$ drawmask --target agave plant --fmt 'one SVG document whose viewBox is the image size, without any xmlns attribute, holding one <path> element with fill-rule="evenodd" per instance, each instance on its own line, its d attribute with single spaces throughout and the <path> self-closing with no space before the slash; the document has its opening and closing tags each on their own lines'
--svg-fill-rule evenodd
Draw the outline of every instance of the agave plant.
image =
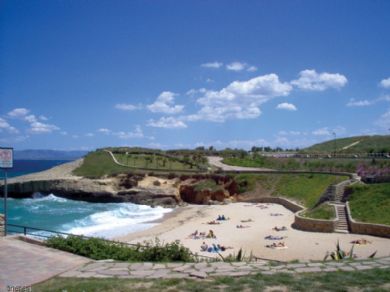
<svg viewBox="0 0 390 292">
<path fill-rule="evenodd" d="M 353 253 L 355 244 L 352 244 L 351 248 L 349 252 L 345 252 L 345 251 L 341 249 L 339 242 L 340 241 L 337 241 L 336 248 L 336 250 L 332 252 L 327 252 L 323 260 L 324 261 L 326 261 L 329 257 L 329 255 L 331 259 L 335 261 L 339 261 L 347 259 L 353 260 L 352 259 L 356 258 L 356 255 Z M 376 251 L 367 258 L 374 258 L 375 256 L 377 251 Z"/>
</svg>

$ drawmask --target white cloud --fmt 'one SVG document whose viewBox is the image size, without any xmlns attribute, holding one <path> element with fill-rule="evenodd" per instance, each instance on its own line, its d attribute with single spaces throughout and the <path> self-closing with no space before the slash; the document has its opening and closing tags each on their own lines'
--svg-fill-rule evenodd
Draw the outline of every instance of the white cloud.
<svg viewBox="0 0 390 292">
<path fill-rule="evenodd" d="M 202 64 L 201 63 L 201 67 L 208 68 L 218 69 L 219 68 L 223 66 L 223 64 L 224 63 L 220 62 L 214 61 L 216 62 L 210 62 Z"/>
<path fill-rule="evenodd" d="M 293 87 L 288 83 L 280 82 L 277 74 L 269 74 L 256 77 L 246 81 L 235 81 L 231 83 L 226 87 L 218 91 L 206 90 L 196 102 L 202 107 L 197 113 L 183 117 L 182 120 L 190 121 L 203 120 L 218 122 L 223 122 L 228 119 L 251 119 L 256 118 L 261 115 L 260 105 L 275 97 L 282 96 L 288 96 Z"/>
<path fill-rule="evenodd" d="M 344 127 L 338 126 L 332 129 L 331 129 L 328 127 L 324 127 L 317 129 L 313 131 L 312 132 L 313 135 L 318 136 L 329 136 L 334 134 L 339 135 L 343 134 L 347 131 L 346 130 Z"/>
<path fill-rule="evenodd" d="M 87 137 L 92 137 L 96 136 L 92 133 L 88 133 L 84 135 Z"/>
<path fill-rule="evenodd" d="M 141 138 L 144 138 L 144 134 L 141 127 L 138 125 L 137 124 L 134 131 L 124 132 L 125 131 L 115 132 L 114 131 L 113 135 L 116 136 L 121 139 Z"/>
<path fill-rule="evenodd" d="M 255 66 L 249 66 L 247 69 L 248 72 L 254 72 L 258 70 L 259 69 Z"/>
<path fill-rule="evenodd" d="M 362 107 L 369 106 L 375 103 L 373 102 L 375 101 L 361 100 L 360 100 L 350 99 L 348 103 L 347 104 L 348 107 Z"/>
<path fill-rule="evenodd" d="M 110 130 L 106 128 L 101 128 L 96 131 L 102 133 L 107 134 L 111 133 L 111 130 Z"/>
<path fill-rule="evenodd" d="M 390 89 L 390 76 L 389 78 L 381 80 L 380 85 L 382 87 L 386 89 Z"/>
<path fill-rule="evenodd" d="M 324 127 L 313 131 L 312 134 L 316 136 L 327 136 L 331 135 L 331 134 L 330 130 L 326 127 Z"/>
<path fill-rule="evenodd" d="M 187 128 L 187 126 L 182 120 L 174 118 L 175 117 L 162 117 L 158 120 L 150 120 L 149 119 L 148 126 L 162 128 L 176 129 L 181 128 Z"/>
<path fill-rule="evenodd" d="M 142 108 L 142 106 L 140 105 L 136 105 L 123 103 L 121 104 L 116 104 L 115 107 L 117 109 L 125 111 L 132 111 L 137 110 Z"/>
<path fill-rule="evenodd" d="M 333 88 L 338 89 L 346 85 L 348 80 L 344 75 L 337 73 L 318 73 L 314 70 L 304 70 L 299 73 L 299 79 L 291 81 L 291 84 L 301 89 L 309 91 L 323 91 L 329 88 Z"/>
<path fill-rule="evenodd" d="M 382 128 L 390 129 L 390 108 L 389 110 L 380 116 L 375 122 L 376 125 Z"/>
<path fill-rule="evenodd" d="M 47 121 L 48 119 L 46 116 L 42 115 L 41 116 L 40 114 L 39 119 L 43 121 Z"/>
<path fill-rule="evenodd" d="M 296 131 L 287 131 L 281 130 L 283 131 L 279 131 L 278 134 L 278 135 L 283 136 L 289 135 L 293 136 L 306 135 L 308 134 L 306 132 Z"/>
<path fill-rule="evenodd" d="M 184 109 L 184 105 L 175 105 L 174 102 L 174 98 L 178 95 L 174 93 L 169 91 L 164 91 L 159 95 L 154 103 L 147 106 L 147 107 L 151 112 L 158 113 L 175 114 L 180 113 Z"/>
<path fill-rule="evenodd" d="M 226 65 L 226 69 L 232 71 L 241 71 L 245 69 L 248 65 L 246 63 L 240 62 L 233 62 L 231 63 Z"/>
<path fill-rule="evenodd" d="M 65 131 L 61 131 L 60 134 L 64 136 L 68 135 L 69 134 Z"/>
<path fill-rule="evenodd" d="M 31 114 L 32 115 L 25 116 L 24 119 L 26 121 L 29 123 L 30 123 L 30 132 L 37 134 L 47 133 L 51 133 L 52 132 L 61 129 L 55 125 L 41 122 L 38 119 L 35 115 Z"/>
<path fill-rule="evenodd" d="M 276 106 L 276 110 L 277 109 L 292 111 L 296 111 L 297 109 L 295 105 L 290 103 L 284 102 L 285 103 L 281 103 Z"/>
<path fill-rule="evenodd" d="M 22 118 L 28 114 L 31 111 L 25 108 L 16 108 L 14 109 L 8 113 L 8 116 L 15 118 Z"/>
<path fill-rule="evenodd" d="M 14 127 L 9 124 L 5 119 L 1 118 L 0 119 L 0 132 L 2 132 L 4 130 L 8 132 L 8 133 L 15 134 L 19 133 L 19 131 Z"/>
</svg>

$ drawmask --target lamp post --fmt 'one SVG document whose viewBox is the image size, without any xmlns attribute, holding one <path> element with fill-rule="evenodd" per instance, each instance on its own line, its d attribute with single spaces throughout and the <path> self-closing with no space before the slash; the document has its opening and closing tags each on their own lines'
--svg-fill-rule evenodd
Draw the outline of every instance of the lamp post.
<svg viewBox="0 0 390 292">
<path fill-rule="evenodd" d="M 334 157 L 336 158 L 337 145 L 336 144 L 336 133 L 334 132 L 332 133 L 334 137 Z"/>
</svg>

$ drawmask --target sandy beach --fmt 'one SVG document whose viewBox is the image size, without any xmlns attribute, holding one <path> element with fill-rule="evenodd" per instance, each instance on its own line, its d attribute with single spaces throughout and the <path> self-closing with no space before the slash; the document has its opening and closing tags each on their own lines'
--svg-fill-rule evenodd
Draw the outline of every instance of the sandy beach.
<svg viewBox="0 0 390 292">
<path fill-rule="evenodd" d="M 211 256 L 219 256 L 215 253 L 201 252 L 200 247 L 203 242 L 209 245 L 214 243 L 233 248 L 222 252 L 222 256 L 231 253 L 237 253 L 241 247 L 247 256 L 251 252 L 257 257 L 283 261 L 297 260 L 322 260 L 327 251 L 334 251 L 338 239 L 342 248 L 347 252 L 352 247 L 351 241 L 364 238 L 371 243 L 363 245 L 355 245 L 354 253 L 360 258 L 365 258 L 377 250 L 377 257 L 390 256 L 390 239 L 356 234 L 322 233 L 305 232 L 293 229 L 291 225 L 294 220 L 294 214 L 283 206 L 276 204 L 233 203 L 226 205 L 190 205 L 177 208 L 160 220 L 159 224 L 147 230 L 116 238 L 118 240 L 133 243 L 142 242 L 146 240 L 151 240 L 157 237 L 164 242 L 171 242 L 179 239 L 184 245 L 200 255 Z M 194 239 L 189 235 L 196 231 L 203 232 L 214 231 L 216 238 Z M 229 219 L 217 225 L 209 225 L 207 222 L 217 219 L 218 215 L 223 215 Z M 276 249 L 264 247 L 270 244 L 283 241 L 287 248 Z M 282 240 L 268 240 L 264 238 L 269 235 L 286 237 Z M 279 227 L 286 226 L 287 231 L 278 231 L 272 230 L 275 226 Z M 242 225 L 247 228 L 237 228 L 237 225 Z M 253 222 L 240 222 L 249 219 Z"/>
</svg>

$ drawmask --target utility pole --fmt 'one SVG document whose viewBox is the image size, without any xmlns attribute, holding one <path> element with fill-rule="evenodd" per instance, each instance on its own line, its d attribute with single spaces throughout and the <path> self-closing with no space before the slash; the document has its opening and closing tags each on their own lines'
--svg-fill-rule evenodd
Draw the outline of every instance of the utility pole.
<svg viewBox="0 0 390 292">
<path fill-rule="evenodd" d="M 333 132 L 334 140 L 334 157 L 336 158 L 337 145 L 336 142 L 337 144 L 336 139 L 336 134 L 337 133 Z"/>
</svg>

